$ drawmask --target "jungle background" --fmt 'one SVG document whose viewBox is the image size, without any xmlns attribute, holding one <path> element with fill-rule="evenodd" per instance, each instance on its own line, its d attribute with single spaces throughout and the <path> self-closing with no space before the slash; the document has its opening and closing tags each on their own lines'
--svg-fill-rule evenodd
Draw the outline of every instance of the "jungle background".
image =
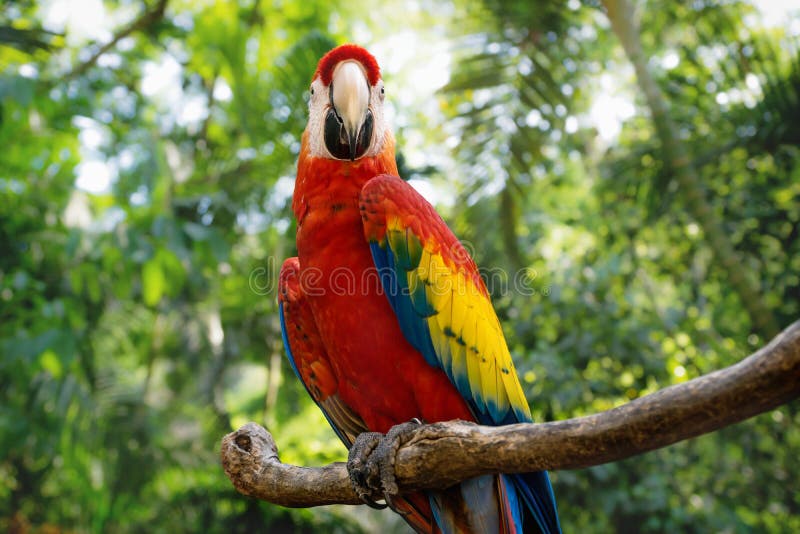
<svg viewBox="0 0 800 534">
<path fill-rule="evenodd" d="M 278 266 L 293 250 L 294 225 L 289 208 L 299 138 L 305 123 L 308 84 L 318 58 L 336 44 L 352 40 L 370 48 L 382 63 L 402 174 L 433 201 L 482 266 L 513 282 L 493 288 L 495 302 L 536 420 L 556 420 L 593 413 L 736 362 L 800 316 L 800 70 L 797 3 L 641 0 L 629 2 L 490 0 L 413 1 L 7 0 L 0 5 L 0 531 L 18 532 L 406 532 L 398 517 L 357 506 L 286 510 L 236 493 L 218 464 L 219 439 L 249 419 L 269 426 L 285 461 L 313 466 L 345 458 L 343 448 L 290 370 L 282 350 L 274 289 Z M 551 474 L 565 532 L 800 532 L 800 407 L 795 403 L 718 432 L 619 463 Z"/>
</svg>

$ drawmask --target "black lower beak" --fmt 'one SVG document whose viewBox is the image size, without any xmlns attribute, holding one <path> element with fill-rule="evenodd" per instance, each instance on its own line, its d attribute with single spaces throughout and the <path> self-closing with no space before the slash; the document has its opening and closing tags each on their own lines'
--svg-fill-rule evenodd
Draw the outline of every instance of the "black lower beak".
<svg viewBox="0 0 800 534">
<path fill-rule="evenodd" d="M 374 120 L 371 110 L 367 111 L 363 122 L 358 130 L 352 132 L 348 130 L 334 108 L 330 108 L 326 116 L 324 130 L 324 139 L 326 147 L 334 158 L 353 161 L 366 153 L 372 143 Z"/>
</svg>

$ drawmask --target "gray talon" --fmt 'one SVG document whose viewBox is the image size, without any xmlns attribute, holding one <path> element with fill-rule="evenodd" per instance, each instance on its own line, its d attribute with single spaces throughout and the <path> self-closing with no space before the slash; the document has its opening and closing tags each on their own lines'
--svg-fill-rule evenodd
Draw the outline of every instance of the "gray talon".
<svg viewBox="0 0 800 534">
<path fill-rule="evenodd" d="M 399 495 L 399 488 L 396 481 L 395 468 L 397 452 L 402 445 L 408 442 L 413 432 L 423 423 L 416 418 L 408 422 L 392 427 L 376 447 L 376 451 L 368 458 L 368 464 L 372 463 L 374 467 L 370 466 L 371 471 L 377 470 L 380 476 L 380 489 L 388 506 L 399 513 L 394 502 Z"/>
<path fill-rule="evenodd" d="M 396 500 L 399 495 L 399 488 L 396 481 L 395 472 L 396 455 L 400 447 L 409 441 L 414 431 L 424 423 L 415 417 L 409 422 L 397 425 L 391 428 L 385 436 L 378 433 L 363 433 L 358 436 L 350 449 L 347 466 L 351 482 L 356 493 L 363 502 L 372 508 L 381 509 L 390 508 L 397 513 L 403 514 L 397 509 Z M 386 504 L 378 504 L 372 496 L 383 494 Z"/>
<path fill-rule="evenodd" d="M 347 466 L 351 484 L 359 498 L 370 507 L 377 509 L 385 509 L 388 505 L 377 503 L 371 496 L 380 489 L 374 487 L 374 480 L 379 476 L 378 472 L 370 473 L 371 466 L 368 461 L 380 442 L 382 435 L 378 433 L 362 433 L 356 439 L 349 451 Z"/>
</svg>

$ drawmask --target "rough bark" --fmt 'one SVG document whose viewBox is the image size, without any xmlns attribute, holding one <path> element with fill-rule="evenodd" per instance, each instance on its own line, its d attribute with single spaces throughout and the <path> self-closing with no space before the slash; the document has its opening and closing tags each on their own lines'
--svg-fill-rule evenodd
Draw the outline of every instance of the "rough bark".
<svg viewBox="0 0 800 534">
<path fill-rule="evenodd" d="M 737 364 L 681 384 L 671 386 L 613 409 L 594 415 L 557 422 L 489 427 L 456 421 L 422 426 L 397 454 L 396 476 L 402 492 L 414 490 L 444 488 L 462 480 L 483 474 L 583 468 L 620 460 L 714 431 L 772 409 L 800 397 L 800 320 L 784 330 L 767 345 Z M 223 467 L 236 488 L 242 493 L 283 506 L 306 507 L 338 503 L 361 504 L 350 484 L 345 464 L 337 463 L 318 468 L 299 467 L 281 463 L 273 437 L 256 423 L 249 423 L 223 438 L 221 453 Z"/>
<path fill-rule="evenodd" d="M 638 85 L 647 102 L 661 147 L 664 162 L 674 175 L 684 199 L 689 213 L 701 227 L 718 263 L 726 272 L 731 286 L 737 293 L 750 319 L 755 331 L 767 340 L 778 332 L 777 323 L 771 310 L 767 306 L 759 289 L 756 274 L 748 270 L 730 239 L 729 235 L 707 201 L 704 188 L 684 142 L 681 141 L 677 126 L 671 117 L 668 102 L 648 68 L 648 62 L 641 45 L 638 17 L 630 0 L 603 0 L 613 30 L 619 39 L 627 56 L 634 68 Z"/>
</svg>

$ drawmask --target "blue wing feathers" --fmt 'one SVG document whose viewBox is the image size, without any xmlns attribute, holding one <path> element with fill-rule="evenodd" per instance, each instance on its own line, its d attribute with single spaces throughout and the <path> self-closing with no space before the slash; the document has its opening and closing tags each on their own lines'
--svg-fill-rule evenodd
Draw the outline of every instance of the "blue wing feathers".
<svg viewBox="0 0 800 534">
<path fill-rule="evenodd" d="M 287 335 L 287 328 L 283 303 L 279 301 L 279 314 L 282 338 L 285 349 L 290 365 L 298 379 L 305 385 L 293 358 Z"/>
<path fill-rule="evenodd" d="M 414 347 L 422 353 L 428 363 L 435 367 L 442 367 L 425 318 L 429 305 L 424 298 L 424 285 L 420 282 L 417 287 L 410 288 L 407 281 L 407 272 L 419 266 L 422 251 L 415 253 L 415 243 L 407 238 L 402 238 L 399 231 L 387 231 L 387 238 L 394 233 L 390 243 L 371 242 L 370 246 L 374 263 L 379 272 L 383 288 L 396 315 L 404 335 Z M 542 532 L 548 534 L 561 532 L 555 505 L 555 499 L 547 472 L 537 472 L 520 475 L 503 475 L 506 486 L 506 495 L 516 524 L 521 526 L 522 507 L 526 507 Z M 455 373 L 452 368 L 445 370 L 469 405 L 479 423 L 487 425 L 502 425 L 530 421 L 530 417 L 526 414 L 508 410 L 501 417 L 496 406 L 491 403 L 479 405 L 470 386 L 467 373 Z M 442 357 L 443 361 L 466 359 L 468 348 L 458 334 L 446 328 L 444 340 L 451 340 L 455 343 L 444 342 L 438 351 L 447 352 L 450 359 Z M 439 511 L 436 502 L 431 502 L 437 522 L 440 526 L 445 519 Z M 478 502 L 470 498 L 470 506 L 480 506 Z M 452 354 L 451 345 L 458 353 Z"/>
<path fill-rule="evenodd" d="M 370 246 L 374 262 L 379 272 L 384 291 L 397 317 L 403 333 L 407 340 L 418 350 L 423 354 L 427 363 L 435 367 L 440 367 L 433 345 L 429 329 L 415 309 L 413 301 L 410 297 L 410 290 L 405 276 L 398 276 L 398 271 L 401 267 L 408 264 L 408 256 L 397 260 L 391 249 L 374 242 Z M 405 239 L 397 241 L 405 244 Z"/>
<path fill-rule="evenodd" d="M 366 222 L 386 229 L 381 241 L 369 241 L 374 263 L 380 274 L 381 283 L 405 337 L 423 356 L 430 366 L 443 369 L 464 399 L 478 422 L 485 425 L 501 425 L 532 421 L 525 409 L 511 403 L 510 409 L 501 407 L 495 398 L 484 398 L 480 383 L 473 389 L 468 376 L 486 378 L 474 365 L 481 365 L 480 358 L 489 355 L 482 354 L 478 347 L 469 347 L 462 336 L 465 316 L 474 321 L 477 313 L 455 314 L 448 299 L 436 294 L 437 309 L 432 304 L 431 289 L 440 289 L 435 274 L 427 271 L 435 266 L 422 260 L 428 257 L 418 235 L 409 227 L 387 226 L 387 220 Z M 499 481 L 497 487 L 487 487 L 482 477 L 463 482 L 461 492 L 473 519 L 485 526 L 497 525 L 496 501 L 486 498 L 498 491 L 511 517 L 506 517 L 510 532 L 539 531 L 545 534 L 557 534 L 561 532 L 552 488 L 546 471 L 522 474 L 506 474 L 486 479 Z M 443 504 L 434 493 L 429 496 L 436 522 L 444 533 L 454 530 L 452 511 L 440 508 Z M 377 178 L 373 189 L 367 184 L 361 197 L 379 203 L 381 198 L 368 196 L 390 194 L 389 181 L 401 179 L 385 176 Z M 495 372 L 495 391 L 505 387 L 503 375 Z M 400 207 L 403 216 L 417 217 L 416 208 Z M 397 186 L 412 196 L 416 195 L 406 183 Z M 489 521 L 486 512 L 493 507 L 495 522 Z M 479 330 L 476 325 L 470 325 L 470 332 Z M 510 369 L 502 369 L 501 373 L 509 374 Z M 419 196 L 421 203 L 428 204 Z"/>
</svg>

